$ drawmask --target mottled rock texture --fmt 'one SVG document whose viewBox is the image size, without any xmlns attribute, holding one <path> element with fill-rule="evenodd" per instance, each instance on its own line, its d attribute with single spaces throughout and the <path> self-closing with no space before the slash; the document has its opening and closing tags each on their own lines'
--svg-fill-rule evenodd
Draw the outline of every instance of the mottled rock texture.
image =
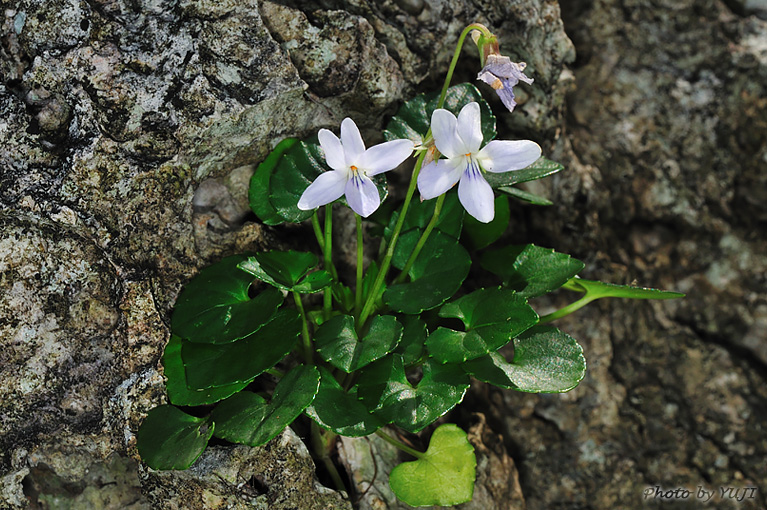
<svg viewBox="0 0 767 510">
<path fill-rule="evenodd" d="M 417 0 L 273 2 L 250 0 L 17 0 L 3 3 L 0 46 L 0 508 L 350 508 L 350 502 L 315 483 L 305 450 L 288 431 L 261 449 L 215 446 L 186 473 L 154 473 L 138 465 L 134 434 L 149 408 L 166 401 L 160 359 L 167 338 L 170 310 L 181 287 L 201 267 L 233 252 L 306 243 L 308 226 L 264 228 L 249 213 L 244 189 L 255 164 L 284 136 L 304 136 L 353 116 L 369 144 L 402 99 L 438 88 L 460 31 L 468 22 L 481 21 L 500 35 L 503 52 L 528 63 L 534 86 L 517 88 L 520 106 L 509 116 L 486 87 L 504 136 L 533 138 L 568 169 L 529 188 L 554 200 L 552 208 L 515 207 L 510 240 L 547 245 L 586 261 L 585 277 L 677 289 L 690 296 L 674 303 L 608 302 L 594 305 L 559 325 L 583 343 L 590 366 L 586 381 L 567 395 L 535 396 L 474 386 L 462 407 L 448 416 L 468 430 L 479 454 L 478 501 L 465 508 L 556 508 L 614 509 L 661 505 L 641 498 L 645 487 L 758 487 L 757 500 L 715 502 L 715 508 L 763 508 L 767 489 L 767 280 L 767 173 L 767 10 L 760 0 L 572 0 L 559 5 L 554 0 Z M 455 80 L 473 81 L 478 67 L 471 47 L 460 61 Z M 345 441 L 343 464 L 364 466 L 364 449 Z M 370 483 L 362 466 L 356 472 L 354 502 Z M 387 505 L 396 505 L 382 492 L 367 492 Z M 699 508 L 692 498 L 678 507 Z"/>
</svg>

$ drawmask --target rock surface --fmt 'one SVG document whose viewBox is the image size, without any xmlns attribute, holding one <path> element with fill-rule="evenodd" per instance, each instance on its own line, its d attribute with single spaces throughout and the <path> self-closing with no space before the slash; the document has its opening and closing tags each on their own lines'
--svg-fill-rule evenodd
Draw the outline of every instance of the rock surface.
<svg viewBox="0 0 767 510">
<path fill-rule="evenodd" d="M 507 116 L 489 89 L 482 89 L 499 114 L 502 135 L 535 139 L 568 169 L 529 188 L 554 200 L 552 208 L 515 207 L 511 240 L 551 246 L 587 262 L 584 277 L 676 289 L 689 294 L 685 300 L 659 303 L 612 301 L 594 305 L 557 325 L 584 343 L 589 369 L 586 380 L 570 394 L 539 396 L 475 387 L 452 418 L 469 431 L 480 458 L 477 504 L 492 501 L 500 508 L 624 508 L 661 506 L 659 499 L 642 503 L 645 488 L 758 488 L 756 499 L 739 502 L 717 496 L 716 508 L 763 508 L 767 489 L 767 390 L 767 248 L 764 234 L 767 217 L 767 24 L 763 1 L 611 0 L 562 2 L 539 0 L 504 2 L 452 0 L 309 1 L 203 0 L 20 0 L 4 5 L 0 44 L 0 508 L 259 508 L 349 508 L 349 502 L 315 482 L 306 452 L 289 431 L 263 448 L 214 447 L 187 472 L 153 473 L 138 465 L 134 434 L 149 408 L 166 401 L 160 359 L 167 338 L 170 310 L 181 287 L 200 268 L 228 253 L 301 243 L 312 234 L 308 227 L 265 228 L 249 215 L 244 188 L 255 165 L 284 136 L 305 136 L 353 116 L 369 144 L 401 100 L 439 87 L 457 36 L 468 22 L 481 21 L 500 35 L 503 52 L 528 63 L 534 86 L 518 88 L 518 110 Z M 471 47 L 460 61 L 455 80 L 472 81 L 477 73 Z M 344 441 L 345 463 L 364 462 L 364 450 Z M 276 475 L 288 458 L 298 475 L 290 479 Z M 355 468 L 361 493 L 368 480 Z M 694 496 L 678 506 L 700 507 Z M 564 304 L 568 296 L 559 296 L 546 305 Z M 385 508 L 397 505 L 379 492 Z"/>
</svg>

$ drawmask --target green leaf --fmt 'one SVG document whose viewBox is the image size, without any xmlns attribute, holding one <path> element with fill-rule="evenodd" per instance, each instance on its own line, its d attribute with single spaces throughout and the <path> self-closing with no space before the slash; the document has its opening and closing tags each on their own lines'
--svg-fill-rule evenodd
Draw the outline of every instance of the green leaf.
<svg viewBox="0 0 767 510">
<path fill-rule="evenodd" d="M 347 373 L 353 372 L 386 355 L 395 348 L 402 334 L 402 325 L 392 316 L 377 316 L 373 318 L 369 330 L 360 341 L 355 330 L 355 322 L 353 317 L 346 315 L 340 315 L 330 319 L 322 324 L 317 330 L 314 338 L 317 350 L 324 360 Z"/>
<path fill-rule="evenodd" d="M 255 333 L 237 342 L 221 345 L 196 344 L 183 342 L 181 353 L 187 376 L 187 386 L 192 389 L 205 389 L 250 382 L 261 373 L 275 365 L 292 350 L 299 336 L 301 328 L 301 320 L 299 315 L 294 309 L 281 309 L 276 313 L 271 321 Z"/>
<path fill-rule="evenodd" d="M 509 364 L 500 353 L 496 353 L 465 363 L 464 368 L 479 380 L 504 388 L 511 388 L 526 392 L 543 393 L 566 392 L 578 385 L 585 375 L 586 364 L 582 349 L 575 339 L 551 326 L 537 326 L 514 339 L 514 359 Z"/>
<path fill-rule="evenodd" d="M 538 323 L 538 316 L 525 300 L 513 291 L 500 289 L 480 289 L 443 306 L 438 314 L 442 317 L 459 318 L 466 327 L 466 332 L 440 327 L 427 338 L 426 345 L 433 358 L 443 363 L 459 363 L 485 355 L 498 349 L 509 342 L 513 338 Z"/>
<path fill-rule="evenodd" d="M 322 172 L 330 170 L 325 163 L 324 156 L 319 145 L 302 141 L 286 150 L 279 162 L 273 167 L 268 194 L 268 198 L 275 211 L 284 221 L 298 223 L 309 218 L 313 215 L 313 210 L 305 211 L 297 208 L 297 204 L 304 191 Z"/>
<path fill-rule="evenodd" d="M 500 173 L 486 172 L 482 174 L 494 189 L 504 186 L 508 187 L 518 183 L 540 179 L 561 171 L 565 167 L 558 163 L 541 157 L 529 166 L 523 169 Z"/>
<path fill-rule="evenodd" d="M 435 230 L 431 234 L 424 247 L 409 272 L 410 282 L 389 286 L 383 296 L 383 301 L 395 311 L 408 314 L 417 314 L 423 311 L 438 306 L 451 297 L 458 289 L 468 274 L 471 262 L 470 257 L 466 251 L 454 238 Z M 420 236 L 420 230 L 413 230 L 400 237 L 392 262 L 395 267 L 402 269 Z"/>
<path fill-rule="evenodd" d="M 275 289 L 267 289 L 253 299 L 249 298 L 248 291 L 254 280 L 252 276 L 238 268 L 238 264 L 246 259 L 244 255 L 228 257 L 204 269 L 186 285 L 177 300 L 171 321 L 172 330 L 177 335 L 192 342 L 223 344 L 238 340 L 252 334 L 269 321 L 283 301 L 283 295 Z"/>
<path fill-rule="evenodd" d="M 476 460 L 473 447 L 469 442 L 465 432 L 453 424 L 444 424 L 437 428 L 431 437 L 428 449 L 418 460 L 400 464 L 392 470 L 389 481 L 390 487 L 399 499 L 411 506 L 452 506 L 470 501 L 473 496 L 475 478 Z"/>
<path fill-rule="evenodd" d="M 366 407 L 358 400 L 356 386 L 346 393 L 341 386 L 327 369 L 320 367 L 321 377 L 320 388 L 313 402 L 306 410 L 306 414 L 320 426 L 337 434 L 349 437 L 360 437 L 369 435 L 384 425 L 380 420 L 370 413 Z"/>
<path fill-rule="evenodd" d="M 172 335 L 165 349 L 162 360 L 165 376 L 167 380 L 166 387 L 169 399 L 172 404 L 179 406 L 194 406 L 211 404 L 224 399 L 241 390 L 249 383 L 245 382 L 236 383 L 215 388 L 200 390 L 191 390 L 187 387 L 185 370 L 181 358 L 182 339 L 176 335 Z"/>
<path fill-rule="evenodd" d="M 241 270 L 251 274 L 256 278 L 280 289 L 305 293 L 317 292 L 332 283 L 332 277 L 326 270 L 317 271 L 307 275 L 311 269 L 317 266 L 319 262 L 316 256 L 309 253 L 293 251 L 275 251 L 257 253 L 238 265 Z"/>
<path fill-rule="evenodd" d="M 215 432 L 216 437 L 253 447 L 263 445 L 283 431 L 314 399 L 320 385 L 320 373 L 315 367 L 299 365 L 286 374 L 277 384 L 270 403 L 255 393 L 244 391 L 236 394 L 219 404 L 213 411 L 211 416 L 216 425 Z"/>
<path fill-rule="evenodd" d="M 510 210 L 508 200 L 505 196 L 499 196 L 494 199 L 495 214 L 494 218 L 488 223 L 483 223 L 468 215 L 465 220 L 463 230 L 463 238 L 468 242 L 470 247 L 476 250 L 486 247 L 499 239 L 506 230 L 508 226 L 510 218 Z"/>
<path fill-rule="evenodd" d="M 298 142 L 299 140 L 295 138 L 287 138 L 279 143 L 267 157 L 256 169 L 250 181 L 249 194 L 249 203 L 252 210 L 262 222 L 268 225 L 276 225 L 284 222 L 270 202 L 269 197 L 270 182 L 273 171 L 285 152 Z"/>
<path fill-rule="evenodd" d="M 407 379 L 401 354 L 393 354 L 374 363 L 362 371 L 359 384 L 358 395 L 363 402 L 378 418 L 387 423 L 393 423 L 409 432 L 417 433 L 458 404 L 462 399 L 469 385 L 469 378 L 460 366 L 451 364 L 443 365 L 428 359 L 422 367 L 423 377 L 415 387 Z"/>
<path fill-rule="evenodd" d="M 432 113 L 436 108 L 440 93 L 432 93 L 427 95 L 420 94 L 413 99 L 404 103 L 397 113 L 387 125 L 384 136 L 388 141 L 400 138 L 411 139 L 417 144 L 422 142 L 430 127 Z M 485 144 L 496 137 L 496 120 L 489 106 L 475 86 L 469 83 L 463 83 L 452 86 L 448 89 L 443 107 L 457 116 L 463 106 L 471 102 L 476 102 L 480 105 L 481 115 L 481 127 Z"/>
<path fill-rule="evenodd" d="M 186 469 L 200 456 L 206 447 L 214 429 L 213 423 L 207 418 L 197 418 L 189 415 L 170 405 L 161 405 L 151 410 L 139 428 L 137 435 L 137 446 L 140 456 L 149 467 L 159 470 Z"/>
<path fill-rule="evenodd" d="M 626 285 L 619 285 L 597 281 L 587 280 L 576 277 L 567 281 L 562 288 L 582 292 L 586 292 L 586 296 L 592 300 L 607 297 L 612 297 L 636 299 L 674 299 L 684 297 L 686 294 L 681 293 L 650 288 L 646 288 Z"/>
<path fill-rule="evenodd" d="M 553 205 L 553 202 L 545 198 L 521 189 L 513 187 L 502 186 L 496 189 L 508 195 L 533 205 L 544 206 L 548 206 Z"/>
<path fill-rule="evenodd" d="M 486 252 L 481 256 L 480 263 L 483 268 L 499 276 L 504 282 L 504 286 L 510 289 L 516 290 L 519 295 L 528 298 L 537 297 L 557 289 L 563 285 L 585 267 L 581 261 L 572 258 L 566 254 L 555 252 L 554 250 L 533 245 L 517 245 Z"/>
<path fill-rule="evenodd" d="M 420 361 L 424 355 L 425 347 L 425 342 L 427 335 L 426 323 L 416 316 L 406 315 L 399 319 L 403 326 L 403 332 L 402 337 L 397 347 L 394 352 L 402 355 L 404 364 L 406 366 L 414 364 Z"/>
<path fill-rule="evenodd" d="M 268 198 L 274 209 L 276 215 L 288 222 L 301 222 L 311 217 L 313 210 L 306 211 L 298 209 L 297 205 L 301 196 L 306 189 L 323 171 L 332 171 L 327 165 L 324 158 L 324 154 L 315 137 L 308 141 L 303 141 L 293 145 L 285 151 L 277 164 L 273 167 L 269 185 Z M 377 186 L 382 203 L 388 193 L 386 179 L 382 173 L 371 178 Z"/>
</svg>

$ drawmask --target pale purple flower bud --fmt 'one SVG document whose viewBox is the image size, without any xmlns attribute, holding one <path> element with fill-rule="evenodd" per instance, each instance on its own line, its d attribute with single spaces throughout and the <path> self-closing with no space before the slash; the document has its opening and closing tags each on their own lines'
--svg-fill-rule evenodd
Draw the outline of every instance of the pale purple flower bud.
<svg viewBox="0 0 767 510">
<path fill-rule="evenodd" d="M 526 63 L 522 62 L 516 63 L 511 61 L 509 57 L 496 54 L 489 54 L 486 59 L 485 65 L 476 78 L 490 85 L 496 92 L 504 105 L 511 113 L 517 104 L 514 98 L 513 87 L 522 81 L 528 84 L 532 84 L 534 80 L 526 76 L 523 72 L 526 67 Z"/>
</svg>

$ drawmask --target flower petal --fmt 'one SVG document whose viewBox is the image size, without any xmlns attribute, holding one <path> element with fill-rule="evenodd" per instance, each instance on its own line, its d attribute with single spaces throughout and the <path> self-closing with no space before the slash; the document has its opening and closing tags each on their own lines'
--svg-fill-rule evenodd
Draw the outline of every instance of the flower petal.
<svg viewBox="0 0 767 510">
<path fill-rule="evenodd" d="M 501 140 L 495 140 L 488 143 L 477 155 L 477 159 L 484 170 L 496 173 L 500 173 L 525 168 L 537 160 L 541 155 L 541 147 L 536 143 L 529 140 L 517 140 L 513 141 Z"/>
<path fill-rule="evenodd" d="M 367 149 L 363 154 L 360 161 L 360 168 L 364 170 L 367 176 L 371 176 L 394 169 L 409 157 L 412 153 L 414 146 L 412 140 L 403 139 L 399 139 L 376 145 Z"/>
<path fill-rule="evenodd" d="M 467 161 L 464 156 L 460 156 L 450 159 L 444 159 L 433 162 L 423 167 L 418 175 L 417 184 L 421 197 L 426 200 L 434 198 L 443 194 L 458 182 L 465 168 Z"/>
<path fill-rule="evenodd" d="M 302 210 L 310 210 L 334 201 L 343 195 L 348 177 L 348 173 L 343 170 L 335 170 L 322 173 L 309 185 L 300 198 L 298 202 L 297 207 Z"/>
<path fill-rule="evenodd" d="M 431 128 L 436 147 L 444 155 L 449 158 L 465 154 L 464 144 L 456 132 L 457 119 L 452 113 L 444 109 L 435 109 L 432 115 L 431 122 Z"/>
<path fill-rule="evenodd" d="M 334 170 L 343 170 L 346 166 L 344 152 L 341 142 L 335 134 L 326 129 L 321 129 L 318 134 L 319 141 L 324 153 L 327 164 Z"/>
<path fill-rule="evenodd" d="M 457 130 L 458 134 L 464 143 L 467 153 L 476 153 L 479 149 L 483 139 L 481 128 L 481 117 L 479 104 L 475 102 L 471 102 L 464 106 L 457 117 Z"/>
<path fill-rule="evenodd" d="M 461 203 L 469 214 L 482 223 L 489 223 L 494 217 L 494 197 L 492 189 L 490 185 L 481 174 L 477 166 L 473 165 L 471 168 L 466 170 L 461 177 L 458 188 L 458 196 Z"/>
<path fill-rule="evenodd" d="M 356 125 L 352 119 L 347 117 L 342 121 L 341 128 L 341 141 L 343 145 L 343 149 L 345 154 L 345 160 L 348 165 L 356 165 L 359 163 L 359 159 L 365 150 L 364 142 Z"/>
<path fill-rule="evenodd" d="M 375 211 L 380 206 L 380 197 L 377 188 L 371 179 L 363 175 L 354 175 L 346 184 L 345 193 L 347 202 L 352 209 L 358 214 L 363 217 L 367 217 Z"/>
</svg>

